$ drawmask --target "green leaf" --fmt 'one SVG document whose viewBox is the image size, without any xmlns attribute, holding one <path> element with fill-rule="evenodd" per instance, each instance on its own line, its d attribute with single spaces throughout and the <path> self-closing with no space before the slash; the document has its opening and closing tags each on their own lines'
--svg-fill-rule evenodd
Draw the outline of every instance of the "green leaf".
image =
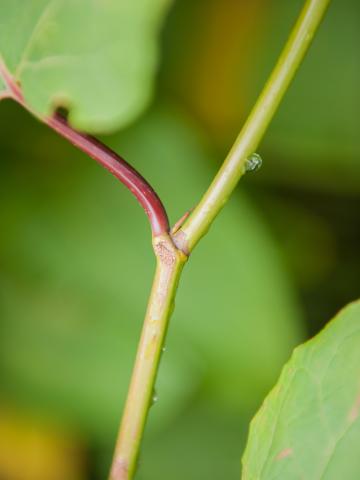
<svg viewBox="0 0 360 480">
<path fill-rule="evenodd" d="M 360 458 L 358 454 L 358 447 L 360 440 L 360 302 L 355 302 L 344 309 L 315 337 L 296 349 L 289 363 L 285 366 L 277 384 L 265 401 L 262 407 L 252 422 L 247 446 L 243 460 L 244 469 L 243 480 L 264 480 L 277 479 L 290 480 L 304 478 L 308 480 L 336 480 L 340 478 L 354 479 L 359 477 L 360 467 Z"/>
<path fill-rule="evenodd" d="M 70 109 L 70 121 L 75 127 L 88 131 L 109 131 L 128 123 L 141 112 L 150 99 L 154 74 L 158 59 L 157 38 L 160 24 L 169 5 L 169 0 L 106 0 L 101 2 L 82 0 L 34 0 L 27 2 L 20 0 L 2 0 L 0 7 L 1 28 L 0 33 L 0 55 L 16 81 L 21 83 L 26 102 L 40 116 L 49 115 L 58 105 Z"/>
</svg>

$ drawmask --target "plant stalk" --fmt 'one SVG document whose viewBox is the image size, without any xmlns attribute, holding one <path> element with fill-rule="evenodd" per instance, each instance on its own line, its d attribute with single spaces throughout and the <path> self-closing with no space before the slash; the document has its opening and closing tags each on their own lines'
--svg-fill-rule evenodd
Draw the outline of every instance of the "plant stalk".
<svg viewBox="0 0 360 480">
<path fill-rule="evenodd" d="M 135 472 L 139 449 L 149 409 L 153 403 L 154 387 L 160 359 L 168 324 L 174 305 L 174 299 L 180 275 L 187 258 L 184 254 L 175 247 L 170 237 L 165 234 L 152 239 L 157 260 L 157 267 L 136 358 L 122 420 L 116 445 L 110 476 L 110 480 L 131 480 Z"/>
<path fill-rule="evenodd" d="M 144 210 L 150 222 L 153 236 L 159 235 L 169 232 L 170 228 L 167 214 L 163 204 L 155 191 L 139 172 L 115 152 L 94 137 L 82 132 L 77 131 L 69 125 L 65 118 L 55 112 L 53 116 L 44 118 L 37 117 L 44 123 L 100 164 L 119 180 L 136 198 Z M 7 87 L 6 90 L 0 93 L 0 100 L 3 98 L 11 98 L 16 101 L 32 114 L 36 116 L 36 114 L 26 102 L 24 98 L 20 87 L 14 78 L 13 78 L 0 57 L 0 74 L 3 78 Z"/>
<path fill-rule="evenodd" d="M 184 253 L 189 254 L 211 225 L 231 194 L 245 170 L 245 163 L 248 156 L 255 151 L 291 82 L 308 48 L 325 12 L 330 0 L 307 0 L 284 49 L 265 87 L 221 168 L 209 188 L 198 205 L 179 229 L 175 229 L 173 236 L 175 248 L 170 240 L 171 250 L 175 260 L 172 266 L 162 264 L 162 260 L 158 258 L 158 267 L 143 330 L 116 449 L 110 480 L 132 480 L 135 469 L 137 457 L 156 377 L 162 345 L 179 277 L 186 258 Z M 158 325 L 158 337 L 153 337 L 153 312 L 160 312 L 161 319 Z"/>
<path fill-rule="evenodd" d="M 330 0 L 307 0 L 274 69 L 271 74 L 264 88 L 224 162 L 204 196 L 184 224 L 175 235 L 175 243 L 184 251 L 190 253 L 201 238 L 208 230 L 215 218 L 223 207 L 245 171 L 245 163 L 250 154 L 255 152 L 295 74 L 309 47 L 329 4 Z"/>
<path fill-rule="evenodd" d="M 155 382 L 163 344 L 181 272 L 189 254 L 214 221 L 245 171 L 246 160 L 257 148 L 312 41 L 314 35 L 331 0 L 307 0 L 284 49 L 266 85 L 217 175 L 199 203 L 183 224 L 171 237 L 166 233 L 168 228 L 166 212 L 162 213 L 162 206 L 154 208 L 153 242 L 157 263 L 157 267 L 136 359 L 110 474 L 110 480 L 131 480 L 134 476 L 138 454 L 148 412 L 151 405 Z M 12 97 L 27 108 L 17 85 L 4 68 L 0 72 L 10 88 Z M 54 119 L 42 120 L 71 141 L 74 138 L 64 134 L 60 124 Z M 103 161 L 102 152 L 106 152 L 106 147 L 100 146 L 101 154 L 97 160 L 107 168 L 107 163 Z M 81 142 L 92 138 L 85 136 L 80 137 Z M 94 146 L 99 147 L 98 142 L 94 142 Z M 145 211 L 150 214 L 145 205 Z"/>
</svg>

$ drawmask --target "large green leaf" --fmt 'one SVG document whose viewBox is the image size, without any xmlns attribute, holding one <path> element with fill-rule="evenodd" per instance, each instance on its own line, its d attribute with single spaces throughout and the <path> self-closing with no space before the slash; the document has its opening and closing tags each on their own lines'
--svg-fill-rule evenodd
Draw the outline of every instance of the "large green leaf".
<svg viewBox="0 0 360 480">
<path fill-rule="evenodd" d="M 70 120 L 73 125 L 87 131 L 107 131 L 123 125 L 133 119 L 144 107 L 149 100 L 158 55 L 157 48 L 157 38 L 160 22 L 168 8 L 169 0 L 105 0 L 100 2 L 93 0 L 2 0 L 0 4 L 0 54 L 14 78 L 21 83 L 25 98 L 30 107 L 42 116 L 50 114 L 57 105 L 70 108 Z"/>
<path fill-rule="evenodd" d="M 244 467 L 243 480 L 268 480 L 272 479 L 293 480 L 297 479 L 320 480 L 354 479 L 360 477 L 360 458 L 359 454 L 360 428 L 359 414 L 360 408 L 360 302 L 356 302 L 345 308 L 324 330 L 311 340 L 296 349 L 291 359 L 284 369 L 278 383 L 266 400 L 251 425 L 248 444 L 243 461 Z"/>
</svg>

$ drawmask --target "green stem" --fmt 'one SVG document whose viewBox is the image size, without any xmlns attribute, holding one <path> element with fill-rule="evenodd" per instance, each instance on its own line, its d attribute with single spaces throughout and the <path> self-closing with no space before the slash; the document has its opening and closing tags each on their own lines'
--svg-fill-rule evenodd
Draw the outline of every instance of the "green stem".
<svg viewBox="0 0 360 480">
<path fill-rule="evenodd" d="M 256 150 L 294 76 L 309 47 L 317 29 L 329 4 L 330 0 L 307 0 L 281 55 L 263 90 L 228 155 L 222 166 L 205 194 L 193 212 L 175 236 L 175 242 L 182 250 L 190 252 L 206 232 L 226 202 L 242 176 L 245 172 L 245 163 L 248 156 Z"/>
<path fill-rule="evenodd" d="M 245 163 L 248 156 L 255 151 L 280 103 L 306 52 L 325 12 L 330 0 L 307 0 L 298 20 L 272 74 L 223 165 L 199 204 L 180 229 L 175 228 L 171 239 L 167 234 L 155 238 L 155 252 L 158 263 L 157 270 L 145 320 L 125 409 L 115 452 L 114 460 L 109 480 L 131 480 L 134 474 L 141 440 L 152 396 L 163 343 L 180 275 L 187 256 L 206 232 L 226 202 L 245 170 Z"/>
<path fill-rule="evenodd" d="M 134 476 L 140 443 L 142 438 L 148 411 L 152 403 L 154 392 L 154 387 L 163 345 L 169 319 L 173 309 L 175 294 L 182 269 L 187 257 L 175 247 L 170 237 L 165 234 L 154 238 L 154 249 L 157 260 L 157 267 L 136 359 L 122 421 L 117 442 L 110 476 L 110 480 L 130 480 Z"/>
</svg>

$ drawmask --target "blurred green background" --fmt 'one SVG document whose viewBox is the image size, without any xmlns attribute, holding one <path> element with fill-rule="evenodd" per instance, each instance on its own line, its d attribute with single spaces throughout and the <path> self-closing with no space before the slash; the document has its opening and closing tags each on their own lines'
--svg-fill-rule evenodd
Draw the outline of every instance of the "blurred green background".
<svg viewBox="0 0 360 480">
<path fill-rule="evenodd" d="M 340 307 L 359 297 L 360 243 L 359 205 L 360 195 L 360 135 L 357 115 L 360 110 L 359 3 L 354 0 L 334 1 L 309 54 L 286 97 L 259 151 L 264 161 L 261 171 L 244 178 L 220 217 L 194 253 L 183 276 L 157 383 L 158 402 L 152 407 L 138 473 L 139 480 L 240 479 L 240 461 L 250 420 L 295 345 L 317 332 Z M 149 225 L 135 201 L 115 179 L 10 101 L 0 103 L 0 480 L 94 480 L 106 478 L 154 268 Z M 198 201 L 225 155 L 271 69 L 303 2 L 299 1 L 180 0 L 174 1 L 161 33 L 161 60 L 152 105 L 128 128 L 102 139 L 137 167 L 159 192 L 173 223 Z"/>
</svg>

